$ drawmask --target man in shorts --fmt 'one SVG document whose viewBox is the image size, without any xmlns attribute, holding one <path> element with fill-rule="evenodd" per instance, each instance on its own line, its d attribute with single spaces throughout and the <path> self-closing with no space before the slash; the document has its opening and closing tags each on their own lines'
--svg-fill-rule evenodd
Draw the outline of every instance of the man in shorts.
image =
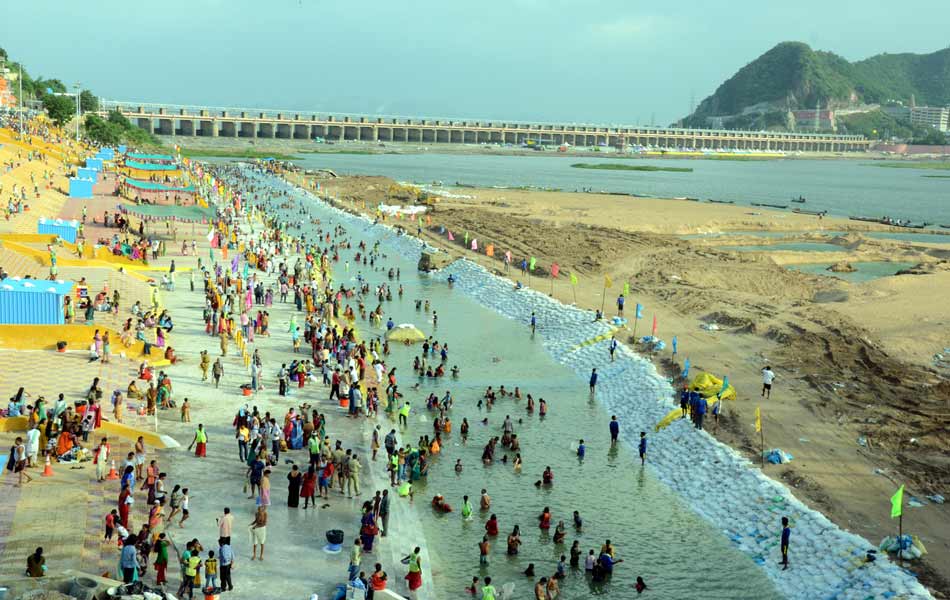
<svg viewBox="0 0 950 600">
<path fill-rule="evenodd" d="M 763 385 L 761 397 L 770 398 L 770 393 L 772 388 L 772 384 L 776 376 L 772 370 L 770 366 L 766 366 L 762 371 L 763 379 Z"/>
</svg>

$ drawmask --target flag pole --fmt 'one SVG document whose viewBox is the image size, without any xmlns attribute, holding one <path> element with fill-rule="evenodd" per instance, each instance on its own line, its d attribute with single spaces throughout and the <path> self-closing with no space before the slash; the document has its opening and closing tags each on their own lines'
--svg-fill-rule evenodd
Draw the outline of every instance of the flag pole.
<svg viewBox="0 0 950 600">
<path fill-rule="evenodd" d="M 765 467 L 765 460 L 764 447 L 765 449 L 764 440 L 764 428 L 763 429 L 760 424 L 760 452 L 763 471 Z"/>
<path fill-rule="evenodd" d="M 902 528 L 902 509 L 899 518 L 899 530 L 898 545 L 899 549 L 898 551 L 899 565 L 903 568 L 903 551 Z"/>
<path fill-rule="evenodd" d="M 551 290 L 550 294 L 553 298 L 554 293 L 554 289 L 555 279 L 553 276 L 551 279 Z"/>
<path fill-rule="evenodd" d="M 633 330 L 633 334 L 632 336 L 634 340 L 634 343 L 636 343 L 636 332 L 639 320 L 639 318 L 635 312 L 635 324 Z"/>
<path fill-rule="evenodd" d="M 605 306 L 606 294 L 607 285 L 606 284 L 606 278 L 604 282 L 603 293 L 602 302 L 601 313 L 603 316 Z"/>
</svg>

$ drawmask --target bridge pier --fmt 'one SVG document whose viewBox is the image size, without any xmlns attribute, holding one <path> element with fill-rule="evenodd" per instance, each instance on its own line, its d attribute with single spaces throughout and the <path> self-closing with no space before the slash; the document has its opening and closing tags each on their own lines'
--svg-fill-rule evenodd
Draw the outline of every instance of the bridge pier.
<svg viewBox="0 0 950 600">
<path fill-rule="evenodd" d="M 163 135 L 173 135 L 174 131 L 173 128 L 172 119 L 163 118 L 159 120 L 158 134 Z"/>
<path fill-rule="evenodd" d="M 275 137 L 279 139 L 291 139 L 292 135 L 291 125 L 284 123 L 278 123 L 276 129 Z"/>
<path fill-rule="evenodd" d="M 270 139 L 274 139 L 274 125 L 270 123 L 259 123 L 255 137 L 257 138 Z"/>
<path fill-rule="evenodd" d="M 179 122 L 179 135 L 184 136 L 195 136 L 196 134 L 195 122 L 190 119 L 181 119 Z"/>
<path fill-rule="evenodd" d="M 236 123 L 232 121 L 222 121 L 220 124 L 220 129 L 219 136 L 222 137 L 234 138 L 238 137 L 237 128 Z"/>
</svg>

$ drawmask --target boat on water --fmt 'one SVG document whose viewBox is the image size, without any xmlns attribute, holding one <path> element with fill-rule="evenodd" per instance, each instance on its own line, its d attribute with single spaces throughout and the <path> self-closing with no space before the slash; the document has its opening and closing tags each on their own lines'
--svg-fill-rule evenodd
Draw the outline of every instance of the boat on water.
<svg viewBox="0 0 950 600">
<path fill-rule="evenodd" d="M 709 199 L 708 202 L 718 204 L 734 204 L 734 201 L 728 200 L 723 200 Z"/>
<path fill-rule="evenodd" d="M 793 213 L 811 215 L 819 216 L 823 216 L 827 214 L 827 211 L 817 211 L 797 208 L 793 208 L 792 211 Z"/>
<path fill-rule="evenodd" d="M 797 198 L 792 198 L 791 201 L 793 203 L 806 203 L 806 199 L 804 197 L 800 196 Z"/>
<path fill-rule="evenodd" d="M 780 209 L 788 209 L 788 204 L 784 205 L 764 203 L 756 203 L 754 202 L 750 205 L 758 207 L 766 207 Z"/>
</svg>

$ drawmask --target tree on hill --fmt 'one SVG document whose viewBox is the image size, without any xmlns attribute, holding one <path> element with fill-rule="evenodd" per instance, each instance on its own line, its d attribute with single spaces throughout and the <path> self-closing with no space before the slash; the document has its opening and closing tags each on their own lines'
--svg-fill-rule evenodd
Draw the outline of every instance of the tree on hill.
<svg viewBox="0 0 950 600">
<path fill-rule="evenodd" d="M 49 116 L 52 121 L 61 127 L 67 123 L 75 115 L 75 102 L 70 96 L 62 96 L 51 94 L 45 94 L 42 98 L 43 105 Z"/>
</svg>

